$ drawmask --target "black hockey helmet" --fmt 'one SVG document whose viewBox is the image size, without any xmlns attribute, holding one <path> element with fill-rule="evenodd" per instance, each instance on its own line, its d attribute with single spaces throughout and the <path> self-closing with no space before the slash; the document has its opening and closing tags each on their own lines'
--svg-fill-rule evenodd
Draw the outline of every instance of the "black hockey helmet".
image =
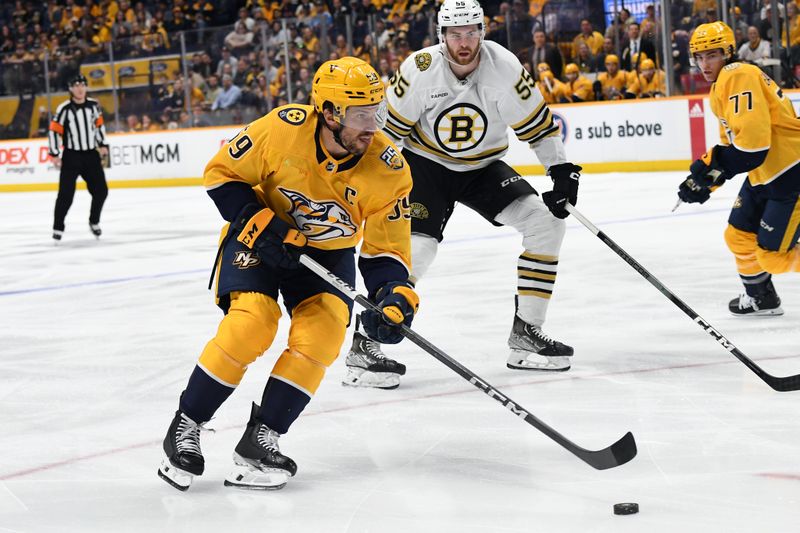
<svg viewBox="0 0 800 533">
<path fill-rule="evenodd" d="M 68 79 L 67 84 L 68 88 L 69 88 L 78 83 L 83 83 L 84 85 L 88 85 L 87 79 L 84 75 L 80 73 L 76 73 Z"/>
</svg>

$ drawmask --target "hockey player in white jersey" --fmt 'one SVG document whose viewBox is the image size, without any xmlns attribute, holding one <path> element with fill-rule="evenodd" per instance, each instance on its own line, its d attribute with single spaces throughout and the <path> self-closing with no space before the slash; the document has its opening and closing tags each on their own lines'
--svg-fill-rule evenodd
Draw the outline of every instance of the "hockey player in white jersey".
<svg viewBox="0 0 800 533">
<path fill-rule="evenodd" d="M 484 41 L 483 9 L 476 0 L 445 0 L 439 11 L 437 31 L 440 43 L 410 55 L 395 74 L 387 94 L 389 114 L 385 130 L 398 144 L 403 143 L 403 154 L 410 166 L 414 185 L 410 196 L 412 223 L 412 282 L 417 282 L 431 265 L 456 202 L 465 204 L 495 225 L 511 225 L 522 234 L 523 251 L 517 260 L 518 286 L 515 315 L 508 343 L 511 351 L 506 364 L 511 369 L 568 371 L 573 349 L 543 333 L 542 328 L 555 283 L 559 252 L 565 231 L 566 203 L 576 204 L 580 167 L 567 161 L 559 129 L 529 73 L 512 53 L 495 42 Z M 396 388 L 406 367 L 382 354 L 380 345 L 367 337 L 357 326 L 351 349 L 346 359 L 348 371 L 344 384 L 382 388 Z M 554 183 L 553 190 L 540 195 L 518 173 L 500 159 L 507 152 L 509 126 L 520 140 L 528 142 Z"/>
</svg>

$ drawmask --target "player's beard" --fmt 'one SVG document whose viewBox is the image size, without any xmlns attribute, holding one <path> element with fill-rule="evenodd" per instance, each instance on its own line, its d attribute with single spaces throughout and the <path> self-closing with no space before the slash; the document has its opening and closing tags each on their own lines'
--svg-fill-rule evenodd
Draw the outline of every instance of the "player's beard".
<svg viewBox="0 0 800 533">
<path fill-rule="evenodd" d="M 481 43 L 479 39 L 473 46 L 465 44 L 459 44 L 455 49 L 451 48 L 450 44 L 446 43 L 448 53 L 453 61 L 457 64 L 463 66 L 471 64 L 476 58 L 480 50 Z M 465 52 L 470 52 L 467 57 Z M 462 58 L 462 54 L 464 54 Z"/>
<path fill-rule="evenodd" d="M 375 132 L 369 132 L 356 130 L 339 125 L 339 139 L 340 145 L 344 148 L 351 154 L 359 156 L 366 152 L 374 137 Z"/>
</svg>

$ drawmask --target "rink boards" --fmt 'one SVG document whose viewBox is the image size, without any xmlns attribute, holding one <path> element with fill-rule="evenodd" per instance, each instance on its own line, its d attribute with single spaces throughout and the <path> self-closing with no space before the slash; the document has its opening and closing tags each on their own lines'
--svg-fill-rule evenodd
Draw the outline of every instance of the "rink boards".
<svg viewBox="0 0 800 533">
<path fill-rule="evenodd" d="M 683 170 L 709 147 L 719 142 L 717 118 L 710 111 L 708 97 L 674 97 L 651 100 L 588 103 L 577 105 L 554 105 L 551 110 L 559 123 L 569 159 L 584 166 L 584 172 Z M 227 140 L 235 135 L 240 126 L 108 135 L 112 168 L 105 170 L 111 187 L 155 187 L 199 184 L 205 164 Z M 58 171 L 49 161 L 46 138 L 0 141 L 0 192 L 57 190 Z M 527 144 L 517 140 L 509 129 L 509 149 L 504 159 L 522 174 L 539 174 L 544 171 Z M 800 90 L 786 93 L 792 100 L 796 109 L 800 108 Z"/>
</svg>

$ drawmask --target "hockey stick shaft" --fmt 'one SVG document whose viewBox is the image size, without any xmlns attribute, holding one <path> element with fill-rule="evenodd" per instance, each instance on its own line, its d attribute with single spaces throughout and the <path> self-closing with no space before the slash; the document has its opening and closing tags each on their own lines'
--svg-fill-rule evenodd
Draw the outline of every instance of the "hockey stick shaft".
<svg viewBox="0 0 800 533">
<path fill-rule="evenodd" d="M 629 432 L 610 447 L 595 451 L 584 449 L 572 442 L 480 377 L 412 330 L 403 324 L 399 325 L 404 336 L 455 372 L 478 389 L 501 404 L 514 414 L 543 433 L 592 467 L 601 470 L 619 466 L 631 460 L 638 453 L 633 435 Z M 299 261 L 313 272 L 366 309 L 381 313 L 380 308 L 358 292 L 346 282 L 306 255 L 301 255 Z"/>
<path fill-rule="evenodd" d="M 638 262 L 627 253 L 609 237 L 582 215 L 574 206 L 567 204 L 565 209 L 571 214 L 582 224 L 593 233 L 643 277 L 710 335 L 729 352 L 751 370 L 761 379 L 776 391 L 792 391 L 800 389 L 800 374 L 791 376 L 781 377 L 770 375 L 738 349 L 735 345 L 665 286 Z"/>
</svg>

